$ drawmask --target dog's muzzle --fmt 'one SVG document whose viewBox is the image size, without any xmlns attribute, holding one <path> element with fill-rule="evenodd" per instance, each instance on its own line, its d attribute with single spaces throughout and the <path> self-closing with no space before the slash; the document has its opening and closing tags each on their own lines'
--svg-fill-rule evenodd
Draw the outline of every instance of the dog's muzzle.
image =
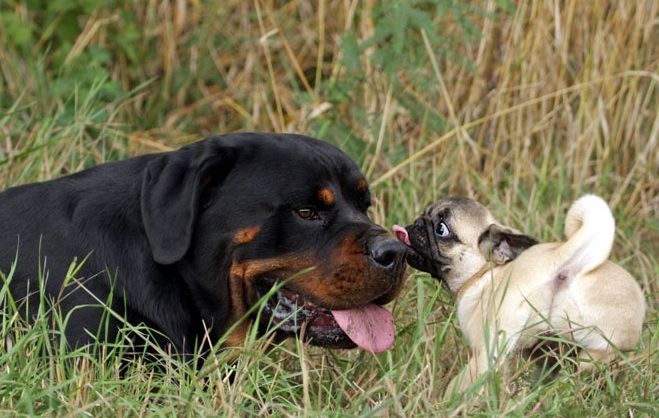
<svg viewBox="0 0 659 418">
<path fill-rule="evenodd" d="M 396 225 L 394 227 L 394 232 L 398 239 L 407 246 L 406 260 L 409 265 L 414 268 L 431 274 L 434 278 L 442 280 L 450 262 L 450 259 L 441 255 L 435 235 L 433 222 L 419 217 L 413 224 L 403 227 Z"/>
</svg>

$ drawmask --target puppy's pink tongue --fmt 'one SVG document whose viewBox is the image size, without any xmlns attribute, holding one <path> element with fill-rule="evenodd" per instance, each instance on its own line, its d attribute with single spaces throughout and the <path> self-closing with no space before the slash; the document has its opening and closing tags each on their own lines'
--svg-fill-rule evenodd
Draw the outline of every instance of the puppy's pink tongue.
<svg viewBox="0 0 659 418">
<path fill-rule="evenodd" d="M 391 348 L 394 343 L 395 333 L 393 316 L 389 311 L 375 304 L 369 304 L 359 308 L 344 310 L 332 310 L 332 314 L 338 325 L 349 337 L 357 346 L 366 351 L 377 353 L 383 352 Z"/>
<path fill-rule="evenodd" d="M 405 228 L 398 225 L 393 225 L 393 230 L 397 238 L 404 243 L 409 246 L 411 245 L 408 232 Z"/>
</svg>

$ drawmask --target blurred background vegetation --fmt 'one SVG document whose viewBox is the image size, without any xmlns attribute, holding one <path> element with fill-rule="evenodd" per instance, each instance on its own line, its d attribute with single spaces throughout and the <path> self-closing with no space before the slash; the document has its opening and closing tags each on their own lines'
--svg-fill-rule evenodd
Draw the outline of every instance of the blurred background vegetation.
<svg viewBox="0 0 659 418">
<path fill-rule="evenodd" d="M 190 0 L 1 0 L 0 5 L 0 184 L 4 187 L 57 177 L 109 160 L 171 149 L 210 134 L 249 130 L 305 133 L 333 142 L 357 160 L 370 179 L 375 198 L 372 217 L 388 226 L 412 219 L 430 201 L 446 194 L 467 194 L 487 203 L 500 219 L 543 239 L 561 239 L 565 210 L 574 198 L 586 192 L 598 193 L 611 203 L 619 228 L 613 258 L 632 271 L 642 285 L 651 307 L 641 357 L 647 366 L 627 382 L 635 403 L 648 406 L 648 378 L 656 395 L 656 355 L 649 353 L 659 334 L 656 311 L 659 288 L 658 154 L 659 1 L 571 0 L 534 1 L 370 0 L 212 1 Z M 384 368 L 374 377 L 357 368 L 369 406 L 370 394 L 400 390 L 391 406 L 401 415 L 432 411 L 444 384 L 464 361 L 464 346 L 456 332 L 441 348 L 431 341 L 438 327 L 450 324 L 449 298 L 424 275 L 415 274 L 396 308 L 400 323 L 410 325 L 401 332 L 392 365 L 397 384 Z M 627 414 L 616 405 L 622 395 L 617 392 L 603 410 L 616 415 Z M 317 398 L 292 398 L 293 409 L 322 398 L 320 388 Z M 548 395 L 564 413 L 561 395 L 531 392 L 540 399 Z M 511 401 L 495 411 L 534 408 Z M 311 368 L 321 374 L 320 380 L 332 385 L 332 371 Z M 422 302 L 424 284 L 434 292 L 432 299 Z M 350 405 L 354 398 L 346 395 L 337 405 Z"/>
</svg>

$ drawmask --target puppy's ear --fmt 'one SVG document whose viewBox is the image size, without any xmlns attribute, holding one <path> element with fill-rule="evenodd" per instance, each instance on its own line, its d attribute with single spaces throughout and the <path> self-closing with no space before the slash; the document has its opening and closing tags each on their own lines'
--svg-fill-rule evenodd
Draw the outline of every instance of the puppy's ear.
<svg viewBox="0 0 659 418">
<path fill-rule="evenodd" d="M 219 138 L 210 138 L 204 141 L 188 146 L 176 151 L 159 155 L 147 165 L 142 178 L 141 197 L 142 220 L 147 238 L 151 247 L 153 257 L 156 262 L 167 265 L 179 261 L 186 253 L 190 245 L 199 208 L 202 189 L 211 181 L 216 182 L 218 177 L 225 176 L 231 164 L 230 152 L 219 144 Z"/>
<path fill-rule="evenodd" d="M 492 224 L 488 228 L 479 238 L 479 249 L 484 256 L 488 258 L 492 256 L 493 261 L 497 264 L 503 264 L 514 259 L 522 252 L 528 248 L 538 243 L 534 238 L 496 224 Z"/>
</svg>

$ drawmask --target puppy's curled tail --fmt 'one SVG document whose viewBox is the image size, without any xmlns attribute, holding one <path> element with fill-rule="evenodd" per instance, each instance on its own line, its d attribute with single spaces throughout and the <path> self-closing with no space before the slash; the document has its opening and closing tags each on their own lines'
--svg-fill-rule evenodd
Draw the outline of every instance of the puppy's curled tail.
<svg viewBox="0 0 659 418">
<path fill-rule="evenodd" d="M 565 226 L 565 233 L 568 239 L 558 250 L 564 255 L 565 267 L 573 274 L 590 272 L 608 259 L 613 244 L 615 231 L 615 221 L 608 205 L 602 198 L 594 195 L 585 195 L 575 201 L 570 208 L 567 214 Z"/>
</svg>

